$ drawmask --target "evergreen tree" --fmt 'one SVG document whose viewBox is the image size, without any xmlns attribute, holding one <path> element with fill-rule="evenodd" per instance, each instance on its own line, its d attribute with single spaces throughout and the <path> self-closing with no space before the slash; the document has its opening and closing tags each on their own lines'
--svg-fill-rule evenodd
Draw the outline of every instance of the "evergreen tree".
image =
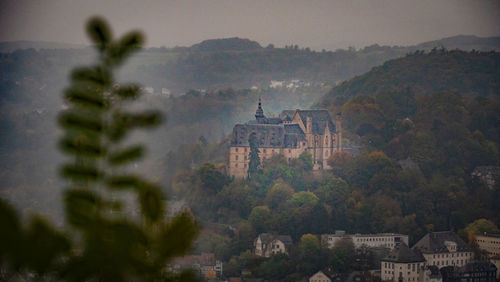
<svg viewBox="0 0 500 282">
<path fill-rule="evenodd" d="M 250 149 L 250 153 L 249 157 L 250 157 L 248 169 L 248 178 L 252 177 L 259 172 L 260 168 L 260 159 L 258 154 L 259 152 L 258 147 L 258 143 L 257 138 L 255 133 L 252 133 L 249 138 L 248 142 L 249 142 Z"/>
</svg>

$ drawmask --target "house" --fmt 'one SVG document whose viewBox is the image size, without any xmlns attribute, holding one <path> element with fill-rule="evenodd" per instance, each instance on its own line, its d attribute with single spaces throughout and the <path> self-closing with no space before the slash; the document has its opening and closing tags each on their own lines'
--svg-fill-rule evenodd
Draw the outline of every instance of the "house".
<svg viewBox="0 0 500 282">
<path fill-rule="evenodd" d="M 402 281 L 406 282 L 421 281 L 421 272 L 426 262 L 424 257 L 419 253 L 412 250 L 403 242 L 398 242 L 386 257 L 381 260 L 381 281 Z"/>
<path fill-rule="evenodd" d="M 204 277 L 209 280 L 212 280 L 216 278 L 221 278 L 223 273 L 223 266 L 222 262 L 215 259 L 215 255 L 212 253 L 203 253 L 200 255 L 187 255 L 176 259 L 168 265 L 169 270 L 175 272 L 179 272 L 184 269 L 189 268 L 199 271 L 200 275 Z"/>
<path fill-rule="evenodd" d="M 311 282 L 332 282 L 332 278 L 328 275 L 322 271 L 321 270 L 311 276 L 308 281 Z"/>
<path fill-rule="evenodd" d="M 249 141 L 250 137 L 255 137 L 261 162 L 275 155 L 282 155 L 288 160 L 297 158 L 304 152 L 310 153 L 313 159 L 313 170 L 331 169 L 327 162 L 328 158 L 336 151 L 342 151 L 341 117 L 338 113 L 334 124 L 328 110 L 284 110 L 279 117 L 268 118 L 264 115 L 260 98 L 254 119 L 244 124 L 236 124 L 233 129 L 229 153 L 229 162 L 228 171 L 229 175 L 239 178 L 246 178 L 250 159 L 250 148 Z"/>
<path fill-rule="evenodd" d="M 435 265 L 440 269 L 447 266 L 463 266 L 472 261 L 474 256 L 472 248 L 467 245 L 457 234 L 451 231 L 446 231 L 442 232 L 431 232 L 427 234 L 412 247 L 413 250 L 422 254 L 426 261 L 427 265 Z"/>
<path fill-rule="evenodd" d="M 265 257 L 267 258 L 271 256 L 279 253 L 283 253 L 288 254 L 289 247 L 294 243 L 289 235 L 276 235 L 268 233 L 261 233 L 254 241 L 254 254 L 258 256 Z"/>
<path fill-rule="evenodd" d="M 358 249 L 364 247 L 371 247 L 369 248 L 382 247 L 392 249 L 398 242 L 403 242 L 408 246 L 408 235 L 392 233 L 365 234 L 346 234 L 345 231 L 337 231 L 333 234 L 323 234 L 321 237 L 322 244 L 326 245 L 329 248 L 333 248 L 338 241 L 345 239 L 352 240 L 355 248 Z"/>
<path fill-rule="evenodd" d="M 474 240 L 476 245 L 482 250 L 486 251 L 488 257 L 492 257 L 500 255 L 500 234 L 491 234 L 485 233 L 481 235 L 475 235 L 475 239 Z"/>
</svg>

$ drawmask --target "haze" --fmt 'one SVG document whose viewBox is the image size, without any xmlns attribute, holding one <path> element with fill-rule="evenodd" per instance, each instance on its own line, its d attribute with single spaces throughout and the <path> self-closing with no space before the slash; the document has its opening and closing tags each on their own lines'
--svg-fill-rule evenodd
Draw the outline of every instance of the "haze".
<svg viewBox="0 0 500 282">
<path fill-rule="evenodd" d="M 237 36 L 258 41 L 261 45 L 274 44 L 278 47 L 291 44 L 318 49 L 329 49 L 344 48 L 348 46 L 361 47 L 375 43 L 387 45 L 407 45 L 462 34 L 482 36 L 500 36 L 500 1 L 467 1 L 459 0 L 431 1 L 386 0 L 376 1 L 359 1 L 355 0 L 329 1 L 320 0 L 310 1 L 242 1 L 220 0 L 205 1 L 199 0 L 177 1 L 151 0 L 139 1 L 125 0 L 121 1 L 111 0 L 46 0 L 42 1 L 22 0 L 2 0 L 0 6 L 0 41 L 30 40 L 85 44 L 89 41 L 84 37 L 83 24 L 90 16 L 98 14 L 107 18 L 117 33 L 135 28 L 142 29 L 148 36 L 148 46 L 188 46 L 206 39 L 220 38 Z"/>
</svg>

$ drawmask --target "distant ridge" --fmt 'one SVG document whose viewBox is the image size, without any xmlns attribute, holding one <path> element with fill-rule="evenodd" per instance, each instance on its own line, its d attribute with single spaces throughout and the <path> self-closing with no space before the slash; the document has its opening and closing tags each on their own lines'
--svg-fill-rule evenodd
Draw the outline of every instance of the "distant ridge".
<svg viewBox="0 0 500 282">
<path fill-rule="evenodd" d="M 253 50 L 262 49 L 262 47 L 258 42 L 247 39 L 243 39 L 236 37 L 231 38 L 215 39 L 205 40 L 198 44 L 192 45 L 191 48 L 192 50 L 201 51 L 246 51 Z"/>
<path fill-rule="evenodd" d="M 500 53 L 495 51 L 483 52 L 475 51 L 467 52 L 459 50 L 445 50 L 437 49 L 426 53 L 420 51 L 401 58 L 390 60 L 366 73 L 348 80 L 333 88 L 316 104 L 322 107 L 328 107 L 341 100 L 356 96 L 373 96 L 383 92 L 400 91 L 410 90 L 417 94 L 431 94 L 441 91 L 457 92 L 464 96 L 473 97 L 477 96 L 488 97 L 495 100 L 499 100 L 500 86 Z"/>
<path fill-rule="evenodd" d="M 6 41 L 0 42 L 0 52 L 4 53 L 8 53 L 20 49 L 28 49 L 32 48 L 37 50 L 44 49 L 79 49 L 87 47 L 87 45 L 79 44 L 61 43 L 57 42 L 35 41 L 30 41 L 26 40 L 24 41 Z"/>
<path fill-rule="evenodd" d="M 448 37 L 437 40 L 421 43 L 415 46 L 420 49 L 429 49 L 443 47 L 447 49 L 457 49 L 471 51 L 469 50 L 487 51 L 496 50 L 500 50 L 500 37 L 479 37 L 472 35 L 458 35 L 456 36 Z"/>
</svg>

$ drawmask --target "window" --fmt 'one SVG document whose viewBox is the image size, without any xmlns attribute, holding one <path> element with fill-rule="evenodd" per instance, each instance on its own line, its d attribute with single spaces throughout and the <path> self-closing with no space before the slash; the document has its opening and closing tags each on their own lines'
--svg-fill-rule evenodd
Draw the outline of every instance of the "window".
<svg viewBox="0 0 500 282">
<path fill-rule="evenodd" d="M 235 151 L 238 152 L 238 148 L 235 148 Z"/>
<path fill-rule="evenodd" d="M 236 169 L 238 166 L 237 162 L 235 165 Z"/>
<path fill-rule="evenodd" d="M 235 158 L 235 160 L 238 160 L 238 155 L 236 155 Z"/>
</svg>

